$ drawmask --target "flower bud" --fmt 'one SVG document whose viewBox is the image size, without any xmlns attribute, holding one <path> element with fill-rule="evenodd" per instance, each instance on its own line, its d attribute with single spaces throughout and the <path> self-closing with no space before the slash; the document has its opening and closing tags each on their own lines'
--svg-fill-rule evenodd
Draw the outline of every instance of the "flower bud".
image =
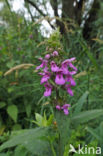
<svg viewBox="0 0 103 156">
<path fill-rule="evenodd" d="M 50 58 L 50 54 L 46 54 L 45 57 L 45 59 L 49 59 Z"/>
<path fill-rule="evenodd" d="M 48 49 L 50 48 L 46 47 L 46 51 L 48 51 Z"/>
<path fill-rule="evenodd" d="M 52 52 L 53 50 L 53 48 L 49 48 L 49 51 Z"/>
<path fill-rule="evenodd" d="M 58 56 L 58 52 L 56 51 L 54 51 L 52 55 L 53 56 Z"/>
</svg>

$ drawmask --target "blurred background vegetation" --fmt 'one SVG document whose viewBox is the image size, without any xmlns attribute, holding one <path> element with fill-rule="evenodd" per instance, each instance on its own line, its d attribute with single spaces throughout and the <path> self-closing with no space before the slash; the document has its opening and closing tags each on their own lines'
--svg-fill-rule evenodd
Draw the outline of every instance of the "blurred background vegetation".
<svg viewBox="0 0 103 156">
<path fill-rule="evenodd" d="M 40 80 L 36 72 L 35 73 L 35 68 L 38 63 L 37 58 L 42 55 L 46 48 L 46 46 L 43 41 L 48 38 L 52 32 L 58 28 L 61 32 L 62 36 L 61 42 L 64 48 L 64 58 L 76 57 L 76 65 L 78 69 L 78 74 L 75 78 L 77 84 L 74 90 L 74 97 L 67 96 L 68 103 L 70 103 L 73 107 L 71 111 L 75 113 L 76 110 L 79 113 L 85 110 L 89 110 L 96 109 L 102 110 L 103 106 L 103 2 L 100 0 L 35 0 L 26 0 L 22 1 L 12 0 L 0 0 L 0 69 L 0 145 L 8 139 L 10 134 L 12 130 L 30 129 L 36 127 L 31 121 L 35 119 L 34 113 L 37 112 L 43 115 L 44 107 L 46 111 L 47 117 L 52 113 L 48 105 L 49 101 L 49 97 L 48 99 L 43 98 L 43 94 L 44 88 L 40 86 Z M 71 126 L 72 133 L 71 134 L 71 140 L 68 141 L 75 142 L 75 144 L 86 142 L 88 144 L 95 140 L 95 144 L 103 145 L 103 141 L 99 140 L 98 138 L 103 138 L 103 134 L 101 131 L 103 127 L 103 116 L 102 116 L 89 122 L 77 125 L 75 124 Z M 12 154 L 16 156 L 18 155 L 18 151 L 21 151 L 22 155 L 20 156 L 31 156 L 32 154 L 25 150 L 18 147 L 13 154 L 14 149 L 6 151 L 0 155 L 1 156 L 11 156 Z M 22 2 L 22 6 L 17 12 L 13 7 L 16 1 L 15 8 L 17 3 L 21 6 Z M 77 104 L 80 104 L 80 108 L 75 110 Z M 8 74 L 4 74 L 10 69 L 13 70 Z M 18 65 L 24 65 L 19 68 Z M 97 132 L 99 137 L 96 136 Z M 80 133 L 82 129 L 83 133 Z M 13 67 L 18 67 L 14 69 Z"/>
</svg>

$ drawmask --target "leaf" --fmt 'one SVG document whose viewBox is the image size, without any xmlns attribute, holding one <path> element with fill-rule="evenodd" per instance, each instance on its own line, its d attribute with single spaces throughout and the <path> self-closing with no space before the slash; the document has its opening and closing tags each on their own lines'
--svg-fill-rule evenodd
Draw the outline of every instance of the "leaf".
<svg viewBox="0 0 103 156">
<path fill-rule="evenodd" d="M 1 126 L 0 129 L 0 136 L 3 134 L 6 127 L 5 126 Z"/>
<path fill-rule="evenodd" d="M 87 55 L 93 64 L 96 68 L 97 69 L 98 69 L 98 65 L 96 60 L 93 55 L 90 51 L 85 44 L 85 43 L 80 42 L 81 45 L 84 50 L 84 51 Z"/>
<path fill-rule="evenodd" d="M 84 123 L 96 118 L 102 115 L 103 115 L 103 109 L 100 110 L 98 109 L 94 110 L 85 111 L 80 113 L 77 113 L 79 114 L 73 116 L 71 119 L 72 122 L 75 123 Z"/>
<path fill-rule="evenodd" d="M 48 126 L 52 124 L 53 122 L 54 115 L 52 114 L 51 114 L 47 122 L 47 124 Z"/>
<path fill-rule="evenodd" d="M 16 125 L 13 125 L 12 129 L 14 130 L 12 131 L 20 130 L 21 129 L 21 125 L 19 124 L 15 124 Z"/>
<path fill-rule="evenodd" d="M 42 96 L 38 102 L 37 105 L 39 105 L 41 101 L 46 97 Z"/>
<path fill-rule="evenodd" d="M 36 121 L 40 127 L 42 124 L 43 118 L 40 114 L 36 113 L 35 112 Z"/>
<path fill-rule="evenodd" d="M 21 145 L 17 146 L 17 148 L 15 150 L 15 155 L 13 156 L 27 156 L 28 154 L 27 148 L 26 150 L 22 145 Z"/>
<path fill-rule="evenodd" d="M 8 93 L 12 93 L 14 90 L 14 88 L 10 87 L 8 89 Z"/>
<path fill-rule="evenodd" d="M 0 102 L 0 109 L 6 106 L 6 103 L 4 102 Z"/>
<path fill-rule="evenodd" d="M 98 65 L 96 60 L 93 55 L 90 51 L 87 50 L 85 51 L 91 61 L 96 68 L 97 69 L 98 69 Z"/>
<path fill-rule="evenodd" d="M 7 112 L 12 119 L 13 119 L 15 123 L 17 122 L 18 110 L 17 106 L 15 105 L 10 105 L 9 107 L 8 105 Z"/>
<path fill-rule="evenodd" d="M 69 156 L 69 154 L 70 144 L 66 144 L 65 147 L 64 151 L 63 156 Z"/>
<path fill-rule="evenodd" d="M 44 113 L 43 120 L 42 119 L 42 124 L 45 128 L 47 125 L 47 118 L 45 112 Z"/>
<path fill-rule="evenodd" d="M 100 137 L 103 138 L 103 122 L 101 122 L 100 125 L 99 130 L 100 128 Z M 103 140 L 102 138 L 102 142 L 103 144 Z"/>
<path fill-rule="evenodd" d="M 9 68 L 12 68 L 15 62 L 16 61 L 12 60 L 10 61 L 5 65 Z"/>
<path fill-rule="evenodd" d="M 27 117 L 30 117 L 31 112 L 31 108 L 32 109 L 30 104 L 26 105 L 25 106 Z"/>
<path fill-rule="evenodd" d="M 0 71 L 0 77 L 4 74 L 2 73 L 4 72 Z"/>
<path fill-rule="evenodd" d="M 89 93 L 87 90 L 80 98 L 77 103 L 76 106 L 74 113 L 75 114 L 79 113 L 81 110 L 86 99 Z"/>
<path fill-rule="evenodd" d="M 49 155 L 48 151 L 49 152 L 51 153 L 50 156 L 51 156 L 52 152 L 51 151 L 49 147 L 49 143 L 43 139 L 42 140 L 43 136 L 47 136 L 48 132 L 48 129 L 46 128 L 34 128 L 36 129 L 23 130 L 19 132 L 21 133 L 16 136 L 13 136 L 11 139 L 0 146 L 0 151 L 5 149 L 8 148 L 13 147 L 18 145 L 22 145 L 23 146 L 29 151 L 34 154 L 36 154 L 40 156 L 48 154 L 46 155 Z"/>
<path fill-rule="evenodd" d="M 0 153 L 0 156 L 11 156 L 7 153 Z"/>
<path fill-rule="evenodd" d="M 102 139 L 97 133 L 95 130 L 89 127 L 86 127 L 86 130 L 90 133 L 98 140 L 102 140 Z"/>
</svg>

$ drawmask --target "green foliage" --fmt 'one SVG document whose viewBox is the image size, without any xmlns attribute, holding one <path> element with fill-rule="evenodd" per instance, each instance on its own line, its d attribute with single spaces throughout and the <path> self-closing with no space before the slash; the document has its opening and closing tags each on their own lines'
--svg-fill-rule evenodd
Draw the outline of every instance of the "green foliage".
<svg viewBox="0 0 103 156">
<path fill-rule="evenodd" d="M 8 105 L 7 112 L 9 115 L 14 121 L 15 122 L 17 122 L 18 109 L 15 105 L 10 105 L 9 107 Z"/>
<path fill-rule="evenodd" d="M 45 127 L 50 126 L 53 122 L 53 114 L 49 116 L 49 118 L 48 120 L 44 111 L 44 116 L 39 115 L 41 114 L 35 113 L 35 115 L 36 121 L 31 121 L 33 122 L 39 126 L 40 127 Z"/>
<path fill-rule="evenodd" d="M 95 110 L 92 110 L 86 111 L 79 113 L 76 115 L 75 115 L 71 118 L 72 122 L 80 123 L 84 123 L 89 121 L 90 120 L 94 119 L 102 115 L 103 115 L 103 110 L 102 109 L 98 110 L 99 109 Z"/>
<path fill-rule="evenodd" d="M 78 101 L 77 104 L 76 104 L 72 107 L 76 107 L 75 108 L 74 114 L 79 113 L 80 113 L 83 107 L 83 103 L 84 104 L 89 93 L 87 90 L 84 94 L 83 92 L 83 94 Z"/>
<path fill-rule="evenodd" d="M 89 44 L 83 37 L 82 31 L 84 30 L 81 27 L 73 26 L 73 29 L 66 33 L 66 36 L 60 34 L 59 30 L 55 31 L 54 32 L 49 39 L 44 40 L 44 38 L 41 34 L 40 25 L 34 25 L 34 22 L 25 19 L 23 15 L 9 11 L 7 5 L 5 5 L 4 10 L 0 11 L 0 15 L 2 19 L 8 25 L 0 25 L 0 151 L 1 149 L 0 156 L 44 156 L 68 156 L 68 153 L 71 143 L 77 148 L 78 144 L 96 147 L 99 145 L 103 149 L 103 112 L 103 75 L 103 42 L 102 38 L 103 34 L 103 22 L 102 18 L 99 18 L 93 23 L 95 32 L 91 32 L 97 34 L 97 37 L 93 40 L 93 44 L 91 44 L 92 38 Z M 37 58 L 51 52 L 51 48 L 60 52 L 61 59 L 75 57 L 77 61 L 75 63 L 78 69 L 78 76 L 75 78 L 77 85 L 73 88 L 74 92 L 73 98 L 66 94 L 60 93 L 61 99 L 67 99 L 68 104 L 71 104 L 70 113 L 67 117 L 61 112 L 55 110 L 55 105 L 50 98 L 45 98 L 43 95 L 44 88 L 40 84 L 40 80 L 35 70 L 35 68 L 38 64 Z M 20 64 L 33 64 L 33 66 L 26 68 L 22 68 L 13 71 L 5 77 L 4 75 L 7 71 Z M 54 57 L 54 61 L 60 62 L 60 60 Z M 99 59 L 95 58 L 97 53 L 99 53 Z M 54 110 L 50 107 L 54 104 Z M 99 14 L 102 14 L 102 8 Z M 83 76 L 82 73 L 86 73 Z"/>
<path fill-rule="evenodd" d="M 25 24 L 25 19 L 24 17 L 17 14 L 13 14 L 14 18 L 10 17 L 10 20 L 8 17 L 8 27 L 0 25 L 0 113 L 0 125 L 5 125 L 6 127 L 6 131 L 22 127 L 27 128 L 32 125 L 28 122 L 27 118 L 31 117 L 31 119 L 34 115 L 34 111 L 38 111 L 39 113 L 39 107 L 37 107 L 37 102 L 39 101 L 39 97 L 35 95 L 43 96 L 42 95 L 42 89 L 40 93 L 40 87 L 37 75 L 34 71 L 35 70 L 36 60 L 35 58 L 37 51 L 42 52 L 42 48 L 37 48 L 37 46 L 43 39 L 43 38 L 39 31 L 39 26 L 34 27 L 32 22 L 28 21 L 28 25 Z M 29 67 L 31 68 L 27 69 L 22 68 L 18 70 L 15 70 L 6 76 L 4 78 L 4 73 L 8 71 L 10 69 L 16 66 L 22 64 L 26 64 L 31 64 L 29 63 L 35 64 L 34 67 Z M 14 121 L 18 126 L 19 124 L 19 127 L 14 125 Z M 11 18 L 13 23 L 15 23 L 15 24 L 11 23 Z M 16 23 L 13 20 L 14 19 L 16 19 Z M 37 40 L 37 38 L 35 34 L 37 34 L 38 38 Z"/>
<path fill-rule="evenodd" d="M 46 136 L 48 131 L 46 130 L 48 129 L 40 128 L 34 128 L 36 129 L 24 130 L 26 131 L 22 130 L 19 132 L 17 132 L 21 134 L 14 136 L 12 136 L 10 140 L 6 142 L 2 145 L 1 144 L 0 150 L 4 150 L 2 149 L 13 147 L 17 145 L 21 145 L 30 151 L 31 153 L 39 155 L 42 155 L 48 152 L 49 145 L 48 142 L 43 139 L 43 136 Z"/>
</svg>

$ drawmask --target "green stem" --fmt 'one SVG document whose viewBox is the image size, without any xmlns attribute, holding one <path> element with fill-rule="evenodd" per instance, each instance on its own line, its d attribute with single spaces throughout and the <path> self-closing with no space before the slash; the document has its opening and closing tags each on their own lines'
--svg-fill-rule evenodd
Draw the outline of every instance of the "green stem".
<svg viewBox="0 0 103 156">
<path fill-rule="evenodd" d="M 90 83 L 90 77 L 89 66 L 88 69 L 88 83 L 87 88 L 88 86 L 88 91 L 89 93 Z M 86 108 L 88 111 L 89 99 L 89 95 L 88 93 L 87 100 L 87 108 Z"/>
<path fill-rule="evenodd" d="M 58 104 L 59 95 L 59 91 L 60 90 L 56 89 L 56 98 Z"/>
<path fill-rule="evenodd" d="M 59 156 L 62 156 L 61 147 L 61 141 L 60 132 L 59 134 Z"/>
<path fill-rule="evenodd" d="M 51 148 L 53 155 L 54 156 L 56 156 L 56 152 L 55 151 L 51 140 L 49 138 Z"/>
</svg>

